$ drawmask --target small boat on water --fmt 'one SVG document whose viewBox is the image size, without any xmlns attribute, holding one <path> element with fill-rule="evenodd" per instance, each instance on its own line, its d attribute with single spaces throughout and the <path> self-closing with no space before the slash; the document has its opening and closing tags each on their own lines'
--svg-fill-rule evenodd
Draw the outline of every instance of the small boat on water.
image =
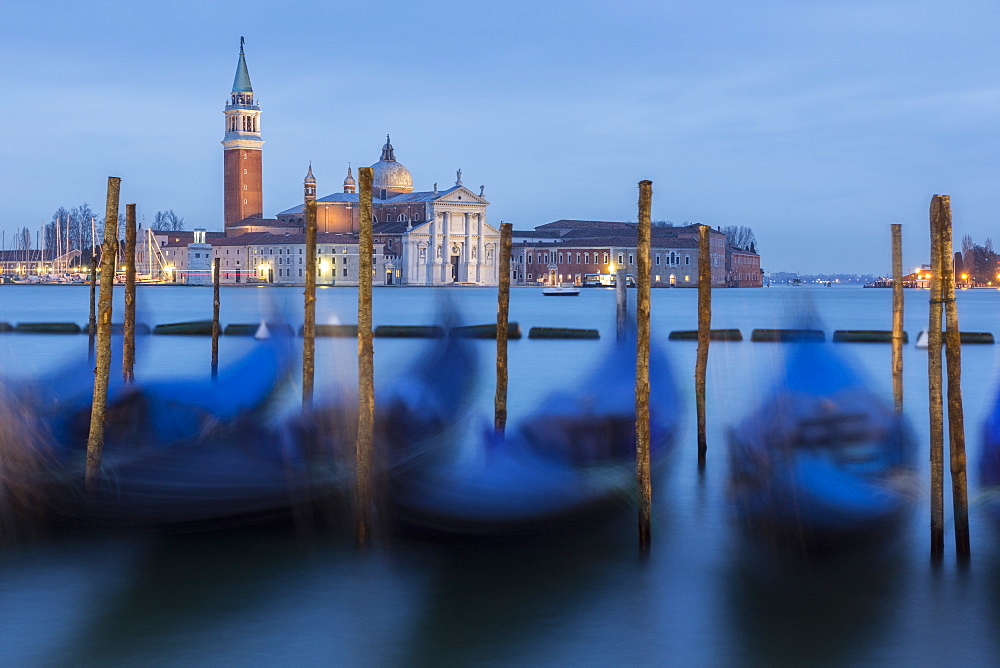
<svg viewBox="0 0 1000 668">
<path fill-rule="evenodd" d="M 730 482 L 729 503 L 733 518 L 754 536 L 766 535 L 810 546 L 832 545 L 882 537 L 910 510 L 919 490 L 914 469 L 914 446 L 907 426 L 828 343 L 796 342 L 790 345 L 783 374 L 758 408 L 729 433 Z"/>
<path fill-rule="evenodd" d="M 978 464 L 978 472 L 981 491 L 981 504 L 987 517 L 995 527 L 1000 528 L 1000 390 L 998 390 L 991 409 L 984 423 L 982 430 L 980 458 Z"/>
<path fill-rule="evenodd" d="M 580 294 L 580 288 L 575 286 L 565 285 L 560 285 L 556 286 L 549 286 L 542 289 L 543 296 L 576 296 Z"/>
<path fill-rule="evenodd" d="M 542 401 L 537 409 L 499 437 L 490 426 L 483 433 L 472 452 L 408 470 L 394 479 L 394 510 L 397 522 L 409 531 L 424 535 L 459 537 L 507 537 L 545 533 L 587 525 L 605 513 L 635 504 L 635 340 L 634 335 L 614 344 L 603 360 L 574 390 L 555 392 Z M 654 473 L 663 469 L 675 437 L 680 413 L 678 395 L 667 359 L 655 345 L 650 354 L 651 414 L 651 457 Z"/>
<path fill-rule="evenodd" d="M 31 476 L 8 477 L 8 467 L 0 469 L 0 498 L 40 498 L 35 509 L 44 508 L 45 519 L 60 522 L 134 526 L 230 519 L 234 516 L 280 509 L 313 485 L 312 472 L 299 464 L 280 428 L 266 418 L 266 409 L 288 373 L 291 357 L 287 340 L 276 339 L 256 344 L 242 359 L 221 369 L 217 379 L 166 380 L 126 385 L 117 380 L 110 389 L 105 417 L 104 445 L 99 486 L 84 493 L 84 477 L 92 388 L 74 373 L 60 382 L 61 373 L 35 383 L 12 383 L 0 389 L 8 398 L 3 409 L 18 414 L 17 429 L 0 433 L 0 462 L 14 462 Z"/>
</svg>

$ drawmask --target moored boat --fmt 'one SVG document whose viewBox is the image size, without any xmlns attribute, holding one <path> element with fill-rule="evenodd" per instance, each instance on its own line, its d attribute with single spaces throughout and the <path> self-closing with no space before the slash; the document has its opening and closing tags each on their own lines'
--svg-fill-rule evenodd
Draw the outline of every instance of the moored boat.
<svg viewBox="0 0 1000 668">
<path fill-rule="evenodd" d="M 797 342 L 790 345 L 783 374 L 758 408 L 729 433 L 730 484 L 729 501 L 734 520 L 757 536 L 766 535 L 813 547 L 876 538 L 886 535 L 911 508 L 918 490 L 914 468 L 913 443 L 906 425 L 829 344 Z"/>
<path fill-rule="evenodd" d="M 399 523 L 416 533 L 455 537 L 468 536 L 505 537 L 545 533 L 587 524 L 604 513 L 635 504 L 635 336 L 613 344 L 608 354 L 576 390 L 551 393 L 534 412 L 500 436 L 487 428 L 471 454 L 431 465 L 414 468 L 394 481 L 394 512 Z M 679 418 L 678 396 L 669 364 L 660 350 L 652 345 L 650 360 L 651 407 L 651 458 L 655 472 L 661 471 L 673 444 Z"/>
<path fill-rule="evenodd" d="M 542 290 L 543 295 L 548 296 L 576 296 L 580 294 L 580 288 L 575 286 L 560 285 L 558 286 L 552 286 L 544 287 Z"/>
</svg>

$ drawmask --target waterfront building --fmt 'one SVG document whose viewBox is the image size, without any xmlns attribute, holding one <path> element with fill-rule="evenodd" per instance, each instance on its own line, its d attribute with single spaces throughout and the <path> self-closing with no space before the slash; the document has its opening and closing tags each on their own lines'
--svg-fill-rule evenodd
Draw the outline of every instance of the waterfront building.
<svg viewBox="0 0 1000 668">
<path fill-rule="evenodd" d="M 752 244 L 750 249 L 742 249 L 726 244 L 726 263 L 727 283 L 728 287 L 763 287 L 762 272 L 760 266 L 760 257 L 755 251 Z"/>
<path fill-rule="evenodd" d="M 623 269 L 633 281 L 637 270 L 636 253 L 637 223 L 611 221 L 560 220 L 538 226 L 532 231 L 515 231 L 512 255 L 511 280 L 517 284 L 556 283 L 572 283 L 578 285 L 609 285 L 617 269 Z M 654 227 L 651 236 L 651 257 L 650 280 L 654 287 L 696 287 L 698 280 L 698 243 L 701 225 L 695 224 L 677 227 Z M 735 262 L 727 247 L 724 233 L 710 228 L 709 243 L 713 287 L 758 287 L 762 284 L 758 257 L 755 252 L 736 249 Z M 734 273 L 741 275 L 739 281 L 733 278 Z"/>
<path fill-rule="evenodd" d="M 262 196 L 262 138 L 260 126 L 261 109 L 251 86 L 242 37 L 235 79 L 225 110 L 224 163 L 224 241 L 210 232 L 205 240 L 213 246 L 212 256 L 223 260 L 223 282 L 250 282 L 303 283 L 297 264 L 287 265 L 289 249 L 294 262 L 304 251 L 305 201 L 317 201 L 317 233 L 328 240 L 326 248 L 355 249 L 347 253 L 317 253 L 318 266 L 326 266 L 326 275 L 317 279 L 332 285 L 357 285 L 356 266 L 351 264 L 350 255 L 357 257 L 359 196 L 353 170 L 349 165 L 342 192 L 317 198 L 317 180 L 310 164 L 303 183 L 303 203 L 284 210 L 273 219 L 264 218 Z M 376 246 L 376 284 L 405 285 L 441 285 L 457 283 L 497 285 L 499 232 L 486 221 L 487 202 L 481 186 L 478 194 L 462 185 L 460 169 L 454 187 L 415 192 L 410 171 L 397 160 L 388 135 L 380 158 L 373 166 L 373 230 Z M 165 262 L 189 282 L 193 275 L 190 262 L 203 258 L 188 255 L 179 238 L 163 244 Z M 201 256 L 202 248 L 190 251 Z M 270 252 L 275 249 L 279 252 L 275 259 Z"/>
<path fill-rule="evenodd" d="M 275 235 L 268 232 L 253 232 L 234 237 L 197 230 L 193 232 L 169 232 L 159 249 L 162 254 L 164 269 L 157 278 L 184 284 L 199 285 L 211 284 L 211 268 L 216 258 L 220 260 L 220 284 L 305 284 L 305 233 Z M 354 235 L 322 233 L 317 235 L 316 257 L 317 285 L 342 286 L 357 286 L 360 266 L 358 238 Z M 374 285 L 387 284 L 383 245 L 377 242 L 374 246 Z M 199 231 L 206 237 L 197 237 Z"/>
<path fill-rule="evenodd" d="M 439 191 L 436 182 L 432 191 L 414 191 L 410 171 L 396 159 L 395 150 L 388 135 L 379 160 L 373 164 L 373 190 L 372 213 L 374 239 L 385 248 L 384 282 L 393 285 L 444 285 L 457 283 L 481 285 L 497 285 L 498 279 L 499 230 L 487 223 L 488 201 L 483 197 L 484 187 L 478 194 L 463 185 L 459 169 L 454 186 Z M 305 223 L 305 201 L 315 199 L 317 206 L 317 228 L 320 233 L 358 234 L 359 197 L 352 169 L 348 168 L 342 192 L 316 198 L 317 181 L 310 166 L 303 183 L 303 203 L 280 212 L 276 219 L 283 225 L 303 227 Z"/>
<path fill-rule="evenodd" d="M 264 143 L 260 128 L 260 106 L 254 95 L 245 58 L 243 40 L 241 36 L 239 59 L 230 98 L 224 109 L 226 130 L 222 143 L 224 151 L 224 225 L 227 230 L 246 221 L 263 218 L 262 183 L 262 147 Z"/>
</svg>

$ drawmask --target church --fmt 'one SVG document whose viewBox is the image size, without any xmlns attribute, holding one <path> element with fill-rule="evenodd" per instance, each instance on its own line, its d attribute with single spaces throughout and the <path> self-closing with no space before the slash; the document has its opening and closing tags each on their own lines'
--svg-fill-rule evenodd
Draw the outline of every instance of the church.
<svg viewBox="0 0 1000 668">
<path fill-rule="evenodd" d="M 439 190 L 437 182 L 431 191 L 414 191 L 411 173 L 396 157 L 388 135 L 379 159 L 373 166 L 372 216 L 374 241 L 382 247 L 382 267 L 377 268 L 377 283 L 396 285 L 449 285 L 454 283 L 492 286 L 498 283 L 499 230 L 487 223 L 487 202 L 482 185 L 477 193 L 464 186 L 460 169 L 453 186 Z M 341 191 L 317 198 L 317 180 L 310 166 L 303 182 L 303 202 L 282 211 L 272 220 L 263 217 L 261 108 L 253 93 L 242 40 L 235 79 L 225 111 L 224 164 L 224 228 L 230 245 L 246 234 L 253 234 L 260 244 L 260 233 L 278 236 L 303 234 L 305 226 L 305 201 L 316 200 L 318 233 L 357 238 L 359 230 L 359 192 L 350 166 Z"/>
</svg>

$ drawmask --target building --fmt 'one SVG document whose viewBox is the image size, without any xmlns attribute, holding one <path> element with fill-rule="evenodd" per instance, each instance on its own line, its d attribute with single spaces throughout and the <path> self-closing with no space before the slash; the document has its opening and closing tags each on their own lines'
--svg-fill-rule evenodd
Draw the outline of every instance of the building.
<svg viewBox="0 0 1000 668">
<path fill-rule="evenodd" d="M 241 37 L 238 65 L 229 101 L 224 110 L 226 130 L 222 143 L 224 151 L 224 225 L 227 231 L 232 227 L 242 225 L 245 221 L 263 220 L 262 182 L 262 147 L 264 143 L 260 129 L 260 107 L 254 95 L 245 58 L 243 38 Z"/>
<path fill-rule="evenodd" d="M 463 185 L 459 169 L 454 186 L 440 191 L 436 183 L 431 191 L 414 191 L 410 171 L 395 158 L 395 150 L 388 135 L 379 160 L 372 165 L 373 175 L 372 221 L 374 238 L 385 250 L 385 283 L 391 285 L 444 285 L 457 283 L 479 285 L 497 285 L 498 278 L 499 231 L 487 223 L 488 201 L 483 197 L 484 187 L 477 194 Z M 343 184 L 343 192 L 316 198 L 317 182 L 310 165 L 303 183 L 303 203 L 280 212 L 277 216 L 279 224 L 301 228 L 305 225 L 305 202 L 314 197 L 317 205 L 317 228 L 319 233 L 356 235 L 358 231 L 359 195 L 356 191 L 357 185 L 350 167 Z"/>
<path fill-rule="evenodd" d="M 578 285 L 610 285 L 617 270 L 621 269 L 634 280 L 636 271 L 637 223 L 612 221 L 561 220 L 538 226 L 532 231 L 513 231 L 511 279 L 515 284 L 556 283 L 572 283 Z M 652 228 L 650 280 L 653 287 L 697 287 L 700 224 L 678 227 L 656 227 Z M 709 229 L 709 245 L 713 287 L 758 287 L 762 285 L 758 256 L 754 252 L 727 248 L 726 237 L 721 231 Z"/>
<path fill-rule="evenodd" d="M 317 231 L 327 253 L 316 252 L 319 269 L 318 281 L 332 285 L 357 285 L 357 275 L 350 256 L 357 258 L 360 199 L 352 169 L 349 165 L 342 192 L 317 198 L 317 181 L 310 163 L 303 185 L 303 203 L 280 212 L 275 219 L 264 218 L 262 195 L 262 145 L 259 104 L 253 93 L 242 41 L 232 90 L 225 108 L 224 163 L 224 236 L 207 232 L 204 242 L 211 246 L 211 258 L 222 261 L 223 282 L 301 283 L 305 281 L 295 261 L 304 253 L 305 201 L 317 202 Z M 403 285 L 439 285 L 452 284 L 497 285 L 499 232 L 486 221 L 488 203 L 480 186 L 478 194 L 462 185 L 460 169 L 454 186 L 440 191 L 435 183 L 432 190 L 415 192 L 410 171 L 398 161 L 388 135 L 379 160 L 373 164 L 373 230 L 376 246 L 376 284 Z M 175 235 L 159 245 L 163 263 L 175 279 L 194 284 L 205 269 L 194 270 L 194 265 L 205 259 L 206 248 Z"/>
</svg>

